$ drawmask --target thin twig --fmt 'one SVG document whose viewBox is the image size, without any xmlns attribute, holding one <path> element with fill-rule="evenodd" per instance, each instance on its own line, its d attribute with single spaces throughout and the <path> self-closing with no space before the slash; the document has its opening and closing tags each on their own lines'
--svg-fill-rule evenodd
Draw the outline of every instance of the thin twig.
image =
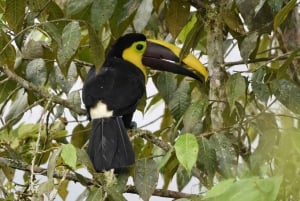
<svg viewBox="0 0 300 201">
<path fill-rule="evenodd" d="M 33 168 L 35 164 L 37 156 L 39 152 L 40 143 L 41 137 L 44 127 L 43 123 L 44 123 L 45 114 L 47 113 L 48 108 L 50 105 L 52 98 L 50 98 L 47 103 L 43 110 L 40 121 L 39 126 L 39 128 L 37 138 L 35 145 L 35 148 L 33 156 L 31 163 L 31 169 L 30 182 L 30 187 L 34 192 L 34 181 L 33 183 L 34 177 L 34 170 Z"/>
<path fill-rule="evenodd" d="M 279 56 L 273 56 L 261 58 L 251 59 L 245 62 L 244 60 L 235 61 L 231 62 L 225 62 L 225 64 L 223 64 L 227 67 L 230 67 L 238 65 L 249 64 L 254 63 L 265 62 L 269 63 L 275 61 L 281 60 L 285 60 L 289 58 L 289 54 L 291 54 L 290 52 Z M 295 58 L 299 58 L 300 56 L 296 56 Z"/>
</svg>

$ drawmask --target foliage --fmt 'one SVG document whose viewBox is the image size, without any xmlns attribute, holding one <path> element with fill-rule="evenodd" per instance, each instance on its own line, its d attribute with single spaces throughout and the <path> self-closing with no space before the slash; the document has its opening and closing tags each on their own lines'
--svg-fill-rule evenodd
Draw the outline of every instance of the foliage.
<svg viewBox="0 0 300 201">
<path fill-rule="evenodd" d="M 38 0 L 0 0 L 0 126 L 0 182 L 0 200 L 53 200 L 59 197 L 65 201 L 72 192 L 67 188 L 70 181 L 77 181 L 86 188 L 77 200 L 125 200 L 122 193 L 129 192 L 138 194 L 146 201 L 153 195 L 177 198 L 181 200 L 285 200 L 294 201 L 299 200 L 300 123 L 300 75 L 299 42 L 295 33 L 299 32 L 299 1 L 295 0 L 246 0 L 212 1 L 158 0 Z M 182 45 L 181 58 L 192 50 L 204 59 L 211 45 L 207 40 L 209 23 L 216 14 L 221 17 L 223 39 L 219 41 L 223 48 L 215 50 L 222 53 L 222 58 L 232 54 L 233 50 L 238 50 L 242 59 L 208 66 L 210 72 L 218 66 L 225 75 L 224 96 L 217 100 L 210 99 L 210 84 L 216 83 L 211 73 L 211 81 L 201 85 L 195 80 L 167 73 L 149 72 L 149 76 L 153 81 L 159 92 L 138 107 L 144 114 L 163 100 L 166 106 L 159 129 L 150 134 L 141 130 L 133 131 L 132 141 L 137 159 L 135 166 L 128 174 L 117 177 L 108 173 L 103 174 L 95 173 L 85 151 L 90 129 L 80 98 L 81 82 L 92 64 L 100 68 L 109 47 L 117 38 L 127 32 L 142 32 L 150 38 L 159 38 Z M 193 195 L 168 190 L 169 182 L 176 176 L 180 192 L 191 180 L 192 176 L 200 181 L 199 192 L 206 193 Z M 222 127 L 216 128 L 213 124 L 215 118 L 211 112 L 217 101 L 224 102 L 225 108 L 217 108 L 221 113 Z M 22 184 L 15 182 L 16 170 L 24 171 Z M 164 189 L 156 189 L 159 172 L 163 177 Z M 125 184 L 129 176 L 133 176 L 135 189 Z M 91 174 L 92 180 L 78 172 L 82 168 Z M 49 180 L 42 182 L 36 175 L 45 175 Z"/>
</svg>

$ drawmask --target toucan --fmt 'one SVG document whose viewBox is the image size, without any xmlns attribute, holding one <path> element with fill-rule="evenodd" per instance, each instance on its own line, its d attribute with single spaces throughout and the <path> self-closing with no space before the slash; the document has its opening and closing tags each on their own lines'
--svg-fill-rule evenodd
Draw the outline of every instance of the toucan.
<svg viewBox="0 0 300 201">
<path fill-rule="evenodd" d="M 136 33 L 130 33 L 119 38 L 110 49 L 100 70 L 93 67 L 89 70 L 83 85 L 82 96 L 89 118 L 92 122 L 92 128 L 87 151 L 96 171 L 101 172 L 112 169 L 117 170 L 128 167 L 134 164 L 135 160 L 134 152 L 126 129 L 131 128 L 132 124 L 132 118 L 138 104 L 145 91 L 145 86 L 147 78 L 146 66 L 158 70 L 171 72 L 191 77 L 202 82 L 206 80 L 208 76 L 207 70 L 201 62 L 190 54 L 181 60 L 179 59 L 180 49 L 174 45 L 163 41 L 157 40 L 146 39 L 145 35 Z"/>
</svg>

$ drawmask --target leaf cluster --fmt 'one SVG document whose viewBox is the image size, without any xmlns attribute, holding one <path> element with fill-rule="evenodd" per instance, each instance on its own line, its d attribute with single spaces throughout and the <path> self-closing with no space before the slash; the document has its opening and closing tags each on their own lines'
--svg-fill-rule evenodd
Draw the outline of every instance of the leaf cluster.
<svg viewBox="0 0 300 201">
<path fill-rule="evenodd" d="M 214 103 L 221 100 L 210 100 L 210 82 L 200 85 L 197 81 L 168 73 L 149 72 L 149 77 L 159 92 L 141 101 L 138 108 L 145 115 L 163 101 L 165 105 L 159 129 L 146 134 L 141 130 L 130 132 L 136 156 L 136 164 L 129 171 L 116 177 L 108 172 L 101 174 L 95 172 L 85 151 L 90 130 L 81 101 L 81 82 L 85 77 L 90 66 L 101 67 L 110 46 L 118 37 L 127 32 L 141 32 L 149 37 L 164 39 L 182 45 L 181 57 L 192 51 L 200 57 L 207 54 L 207 29 L 212 9 L 220 5 L 211 5 L 211 1 L 117 0 L 72 0 L 68 1 L 56 0 L 9 0 L 0 2 L 0 91 L 0 157 L 31 164 L 32 168 L 29 172 L 21 163 L 10 166 L 2 165 L 0 159 L 0 200 L 40 200 L 46 197 L 53 201 L 57 196 L 66 201 L 70 195 L 68 173 L 74 173 L 85 189 L 76 200 L 125 200 L 122 192 L 133 192 L 126 185 L 129 176 L 133 177 L 136 192 L 144 201 L 156 194 L 182 200 L 299 200 L 300 195 L 297 188 L 299 181 L 298 171 L 300 154 L 299 103 L 300 91 L 299 72 L 295 66 L 299 65 L 299 46 L 294 49 L 283 33 L 290 31 L 289 23 L 295 19 L 293 14 L 299 5 L 296 0 L 226 1 L 218 11 L 222 18 L 224 58 L 237 48 L 240 55 L 243 69 L 225 63 L 222 67 L 226 77 L 223 87 L 226 93 L 222 100 L 226 106 L 222 110 L 223 128 L 214 129 L 211 112 Z M 193 177 L 199 181 L 199 191 L 206 194 L 180 194 Z M 47 166 L 47 182 L 41 182 L 37 177 L 37 173 L 33 167 Z M 24 184 L 15 184 L 16 169 L 26 170 L 23 176 Z M 77 172 L 81 168 L 92 175 L 94 183 L 87 182 L 86 177 Z M 175 177 L 179 192 L 168 191 L 169 184 Z M 156 188 L 160 173 L 164 183 L 162 191 Z"/>
</svg>

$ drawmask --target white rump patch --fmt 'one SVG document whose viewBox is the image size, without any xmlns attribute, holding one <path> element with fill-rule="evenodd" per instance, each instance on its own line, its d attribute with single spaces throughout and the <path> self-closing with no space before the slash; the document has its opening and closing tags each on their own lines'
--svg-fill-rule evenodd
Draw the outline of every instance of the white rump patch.
<svg viewBox="0 0 300 201">
<path fill-rule="evenodd" d="M 95 119 L 102 118 L 112 117 L 113 115 L 113 111 L 109 111 L 106 104 L 100 101 L 94 106 L 95 107 L 90 108 L 90 115 L 91 119 Z"/>
</svg>

